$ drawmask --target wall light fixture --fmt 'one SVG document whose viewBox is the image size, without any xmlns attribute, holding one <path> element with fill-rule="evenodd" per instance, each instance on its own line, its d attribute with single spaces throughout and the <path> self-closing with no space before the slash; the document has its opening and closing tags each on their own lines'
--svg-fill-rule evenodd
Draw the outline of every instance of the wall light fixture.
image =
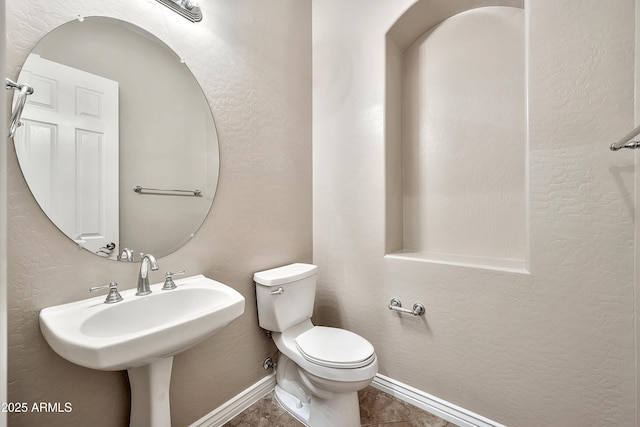
<svg viewBox="0 0 640 427">
<path fill-rule="evenodd" d="M 198 22 L 202 20 L 202 14 L 200 9 L 198 6 L 198 0 L 156 0 L 174 11 L 179 14 L 193 22 Z"/>
</svg>

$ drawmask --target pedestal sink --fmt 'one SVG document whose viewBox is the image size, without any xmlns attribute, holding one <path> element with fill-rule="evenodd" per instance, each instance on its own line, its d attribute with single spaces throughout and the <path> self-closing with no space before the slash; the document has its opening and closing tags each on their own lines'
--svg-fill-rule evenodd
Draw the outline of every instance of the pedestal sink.
<svg viewBox="0 0 640 427">
<path fill-rule="evenodd" d="M 175 280 L 177 288 L 172 290 L 161 290 L 162 284 L 151 285 L 152 294 L 144 296 L 135 296 L 136 289 L 121 291 L 124 301 L 112 304 L 104 304 L 104 296 L 46 308 L 40 311 L 40 326 L 43 336 L 54 351 L 67 360 L 84 367 L 108 371 L 127 370 L 130 380 L 132 401 L 130 427 L 159 427 L 170 426 L 169 388 L 173 356 L 210 336 L 244 313 L 244 298 L 234 289 L 201 275 Z"/>
</svg>

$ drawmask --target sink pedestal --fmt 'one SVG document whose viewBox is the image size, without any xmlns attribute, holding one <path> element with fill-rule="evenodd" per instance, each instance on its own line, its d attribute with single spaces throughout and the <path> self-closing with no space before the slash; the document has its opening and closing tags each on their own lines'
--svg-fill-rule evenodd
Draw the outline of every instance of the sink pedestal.
<svg viewBox="0 0 640 427">
<path fill-rule="evenodd" d="M 130 427 L 171 427 L 171 422 L 169 393 L 173 356 L 159 359 L 148 365 L 127 370 L 129 378 L 131 393 L 131 404 Z"/>
</svg>

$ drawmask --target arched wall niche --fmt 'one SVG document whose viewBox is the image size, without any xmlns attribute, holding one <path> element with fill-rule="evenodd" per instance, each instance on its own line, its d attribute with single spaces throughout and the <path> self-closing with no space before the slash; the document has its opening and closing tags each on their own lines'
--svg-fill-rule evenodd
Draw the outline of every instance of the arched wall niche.
<svg viewBox="0 0 640 427">
<path fill-rule="evenodd" d="M 397 20 L 387 33 L 387 45 L 391 40 L 402 54 L 404 52 L 423 35 L 438 24 L 453 16 L 463 12 L 477 8 L 495 6 L 513 7 L 523 9 L 524 7 L 524 0 L 418 0 Z"/>
<path fill-rule="evenodd" d="M 526 192 L 526 103 L 524 16 L 522 0 L 485 1 L 459 0 L 423 0 L 417 2 L 404 13 L 388 31 L 386 39 L 386 165 L 386 255 L 390 257 L 519 272 L 528 272 L 528 232 Z"/>
</svg>

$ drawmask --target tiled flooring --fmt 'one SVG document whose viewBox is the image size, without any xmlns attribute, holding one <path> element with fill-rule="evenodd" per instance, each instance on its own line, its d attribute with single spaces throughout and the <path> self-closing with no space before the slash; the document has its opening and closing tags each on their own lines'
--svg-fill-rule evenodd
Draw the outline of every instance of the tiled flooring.
<svg viewBox="0 0 640 427">
<path fill-rule="evenodd" d="M 451 423 L 419 409 L 372 387 L 368 387 L 359 393 L 361 423 L 363 427 L 456 427 Z M 278 405 L 272 392 L 227 423 L 222 427 L 299 427 L 303 425 L 299 422 Z"/>
</svg>

